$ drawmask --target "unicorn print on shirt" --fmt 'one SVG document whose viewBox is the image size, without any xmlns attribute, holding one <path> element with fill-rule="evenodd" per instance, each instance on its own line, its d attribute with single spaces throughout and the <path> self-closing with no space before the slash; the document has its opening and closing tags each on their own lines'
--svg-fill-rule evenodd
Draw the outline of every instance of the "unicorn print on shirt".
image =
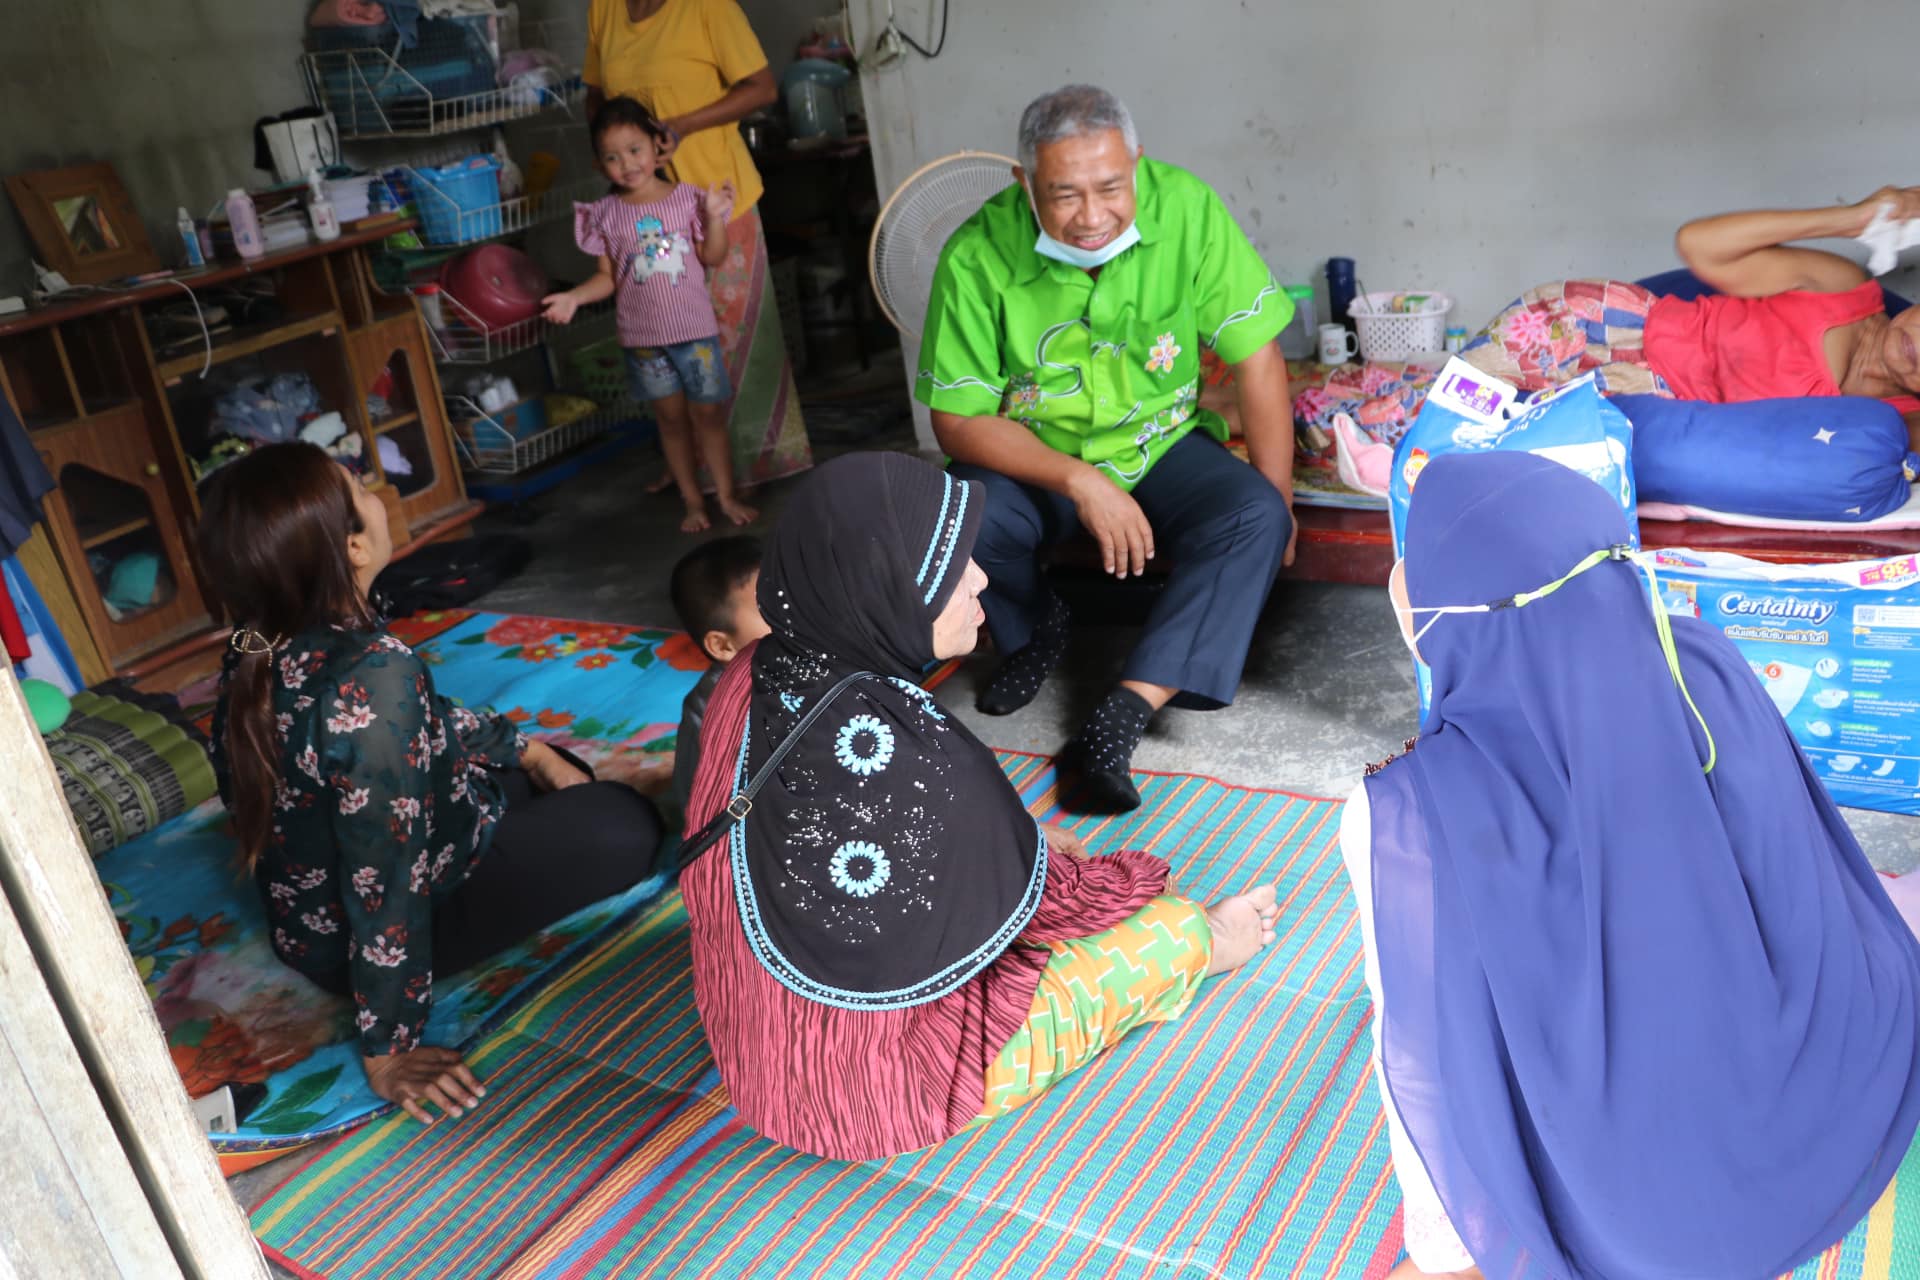
<svg viewBox="0 0 1920 1280">
<path fill-rule="evenodd" d="M 658 275 L 670 276 L 670 283 L 677 285 L 686 273 L 686 258 L 693 250 L 688 238 L 681 232 L 668 232 L 660 218 L 651 215 L 638 218 L 635 225 L 641 251 L 633 259 L 632 273 L 635 282 L 644 282 Z"/>
</svg>

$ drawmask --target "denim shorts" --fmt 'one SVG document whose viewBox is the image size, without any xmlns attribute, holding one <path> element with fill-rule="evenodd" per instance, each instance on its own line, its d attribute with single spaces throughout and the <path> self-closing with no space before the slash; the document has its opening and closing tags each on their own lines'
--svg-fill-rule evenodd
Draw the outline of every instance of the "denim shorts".
<svg viewBox="0 0 1920 1280">
<path fill-rule="evenodd" d="M 656 347 L 638 347 L 625 350 L 631 391 L 636 398 L 651 402 L 683 394 L 693 403 L 723 403 L 731 398 L 732 390 L 717 336 Z"/>
</svg>

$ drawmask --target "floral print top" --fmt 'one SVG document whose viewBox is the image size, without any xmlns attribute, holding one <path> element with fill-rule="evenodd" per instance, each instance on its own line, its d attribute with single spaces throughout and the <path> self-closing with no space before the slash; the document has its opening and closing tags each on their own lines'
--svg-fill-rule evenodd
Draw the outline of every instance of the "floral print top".
<svg viewBox="0 0 1920 1280">
<path fill-rule="evenodd" d="M 516 766 L 527 742 L 504 717 L 455 706 L 435 692 L 426 664 L 406 644 L 389 634 L 337 629 L 301 634 L 275 650 L 272 695 L 282 762 L 271 833 L 254 872 L 268 912 L 273 950 L 287 965 L 311 975 L 345 975 L 353 992 L 363 1055 L 409 1051 L 418 1045 L 431 1005 L 433 905 L 460 887 L 483 854 L 506 802 L 494 770 Z M 225 756 L 225 685 L 236 659 L 230 653 L 212 737 L 222 796 L 231 800 Z"/>
</svg>

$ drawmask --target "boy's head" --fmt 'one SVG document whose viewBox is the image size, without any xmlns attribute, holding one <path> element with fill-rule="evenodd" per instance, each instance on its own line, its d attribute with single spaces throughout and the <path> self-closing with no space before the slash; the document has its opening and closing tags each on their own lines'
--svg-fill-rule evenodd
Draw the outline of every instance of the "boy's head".
<svg viewBox="0 0 1920 1280">
<path fill-rule="evenodd" d="M 670 588 L 672 600 L 684 628 L 711 659 L 720 664 L 728 663 L 738 652 L 770 631 L 757 606 L 756 587 L 762 552 L 759 540 L 744 535 L 706 541 L 681 559 L 672 572 Z"/>
</svg>

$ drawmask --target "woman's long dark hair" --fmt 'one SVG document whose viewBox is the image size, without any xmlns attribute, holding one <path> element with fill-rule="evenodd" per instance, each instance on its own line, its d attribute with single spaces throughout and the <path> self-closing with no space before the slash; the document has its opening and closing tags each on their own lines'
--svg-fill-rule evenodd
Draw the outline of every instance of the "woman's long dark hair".
<svg viewBox="0 0 1920 1280">
<path fill-rule="evenodd" d="M 202 569 L 242 642 L 235 649 L 272 650 L 237 652 L 227 671 L 224 748 L 230 779 L 231 806 L 242 863 L 250 872 L 267 842 L 282 763 L 272 708 L 272 678 L 281 642 L 298 634 L 336 624 L 372 627 L 376 618 L 357 583 L 347 548 L 348 536 L 364 531 L 344 470 L 320 448 L 303 442 L 269 445 L 221 468 L 208 483 L 195 541 Z"/>
</svg>

